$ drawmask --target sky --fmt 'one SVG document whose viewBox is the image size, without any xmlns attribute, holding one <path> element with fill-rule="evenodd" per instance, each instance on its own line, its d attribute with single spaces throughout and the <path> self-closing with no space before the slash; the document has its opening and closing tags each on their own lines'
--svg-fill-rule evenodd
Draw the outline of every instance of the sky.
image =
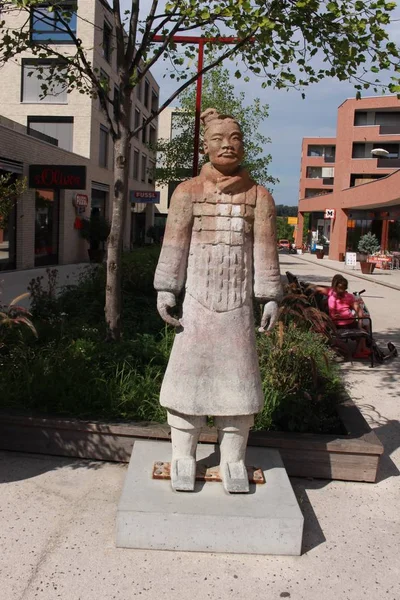
<svg viewBox="0 0 400 600">
<path fill-rule="evenodd" d="M 297 205 L 299 198 L 299 183 L 302 137 L 335 137 L 338 106 L 347 98 L 355 97 L 356 91 L 352 84 L 331 79 L 326 79 L 305 89 L 306 99 L 302 100 L 301 93 L 295 90 L 285 90 L 261 89 L 261 79 L 249 74 L 250 80 L 247 84 L 243 79 L 231 78 L 238 92 L 244 91 L 250 102 L 258 96 L 264 103 L 269 105 L 269 117 L 260 127 L 262 134 L 272 139 L 264 151 L 272 155 L 270 170 L 271 176 L 279 178 L 279 183 L 275 185 L 272 191 L 276 204 Z M 164 77 L 167 64 L 159 60 L 152 69 L 152 73 L 160 86 L 160 102 L 167 100 L 177 86 L 168 76 Z M 399 44 L 400 38 L 400 6 L 391 14 L 394 21 L 388 28 L 391 39 Z M 373 90 L 365 90 L 362 97 L 374 95 Z M 148 9 L 149 0 L 142 0 L 142 9 Z M 129 8 L 130 0 L 122 0 L 122 5 Z M 223 64 L 228 67 L 233 64 L 228 61 Z M 172 106 L 178 106 L 177 100 Z M 233 71 L 238 67 L 231 67 Z"/>
</svg>

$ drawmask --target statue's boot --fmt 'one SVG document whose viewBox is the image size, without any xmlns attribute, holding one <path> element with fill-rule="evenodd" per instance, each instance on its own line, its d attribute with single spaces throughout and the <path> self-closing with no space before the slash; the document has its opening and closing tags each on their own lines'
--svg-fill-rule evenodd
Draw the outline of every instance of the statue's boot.
<svg viewBox="0 0 400 600">
<path fill-rule="evenodd" d="M 196 468 L 196 449 L 201 429 L 182 430 L 171 427 L 172 454 L 171 469 L 171 484 L 173 489 L 177 491 L 193 491 L 195 486 Z"/>
<path fill-rule="evenodd" d="M 171 486 L 176 491 L 193 491 L 195 486 L 196 470 L 196 450 L 201 430 L 206 421 L 206 416 L 189 415 L 185 415 L 168 410 L 168 422 L 171 427 L 172 457 L 171 464 Z"/>
<path fill-rule="evenodd" d="M 253 415 L 240 416 L 216 417 L 215 422 L 218 429 L 219 442 L 220 446 L 220 472 L 225 490 L 230 493 L 249 493 L 249 483 L 245 460 L 246 449 L 249 431 L 254 421 Z"/>
</svg>

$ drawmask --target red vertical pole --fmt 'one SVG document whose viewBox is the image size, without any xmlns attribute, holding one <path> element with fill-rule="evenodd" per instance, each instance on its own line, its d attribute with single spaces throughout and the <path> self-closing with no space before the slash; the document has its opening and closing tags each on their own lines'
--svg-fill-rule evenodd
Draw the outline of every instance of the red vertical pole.
<svg viewBox="0 0 400 600">
<path fill-rule="evenodd" d="M 194 138 L 193 172 L 193 177 L 196 177 L 198 174 L 199 152 L 200 126 L 201 103 L 202 89 L 202 75 L 200 75 L 197 80 L 196 97 L 195 125 Z M 204 40 L 200 38 L 199 42 L 198 55 L 198 59 L 197 72 L 199 73 L 203 70 L 204 54 Z"/>
</svg>

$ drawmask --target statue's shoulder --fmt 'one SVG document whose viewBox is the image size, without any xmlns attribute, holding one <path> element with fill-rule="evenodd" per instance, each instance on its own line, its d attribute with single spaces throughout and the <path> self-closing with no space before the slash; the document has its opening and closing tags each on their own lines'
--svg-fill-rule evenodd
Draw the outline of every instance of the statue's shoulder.
<svg viewBox="0 0 400 600">
<path fill-rule="evenodd" d="M 275 203 L 272 195 L 264 186 L 260 185 L 257 184 L 257 202 L 259 201 L 263 203 L 267 203 L 273 207 L 275 207 Z"/>
<path fill-rule="evenodd" d="M 198 193 L 199 188 L 202 187 L 203 183 L 200 177 L 195 177 L 184 181 L 179 184 L 175 190 L 174 195 L 179 197 L 184 196 L 186 197 L 191 196 L 195 196 L 196 193 Z"/>
</svg>

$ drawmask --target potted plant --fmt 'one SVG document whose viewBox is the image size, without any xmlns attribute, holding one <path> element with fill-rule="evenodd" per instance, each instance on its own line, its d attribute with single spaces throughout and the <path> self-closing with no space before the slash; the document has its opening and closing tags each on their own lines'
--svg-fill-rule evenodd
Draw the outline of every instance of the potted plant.
<svg viewBox="0 0 400 600">
<path fill-rule="evenodd" d="M 328 245 L 327 244 L 327 239 L 324 235 L 320 234 L 317 240 L 316 249 L 316 255 L 318 259 L 323 259 L 325 254 L 324 246 Z"/>
<path fill-rule="evenodd" d="M 378 240 L 376 236 L 370 232 L 369 232 L 361 237 L 358 244 L 358 251 L 366 256 L 363 260 L 360 256 L 360 265 L 362 273 L 367 274 L 372 274 L 375 268 L 375 263 L 369 262 L 368 259 L 370 255 L 375 253 L 379 251 L 380 247 Z"/>
<path fill-rule="evenodd" d="M 105 254 L 104 244 L 109 236 L 110 230 L 110 224 L 100 213 L 93 212 L 89 219 L 82 219 L 81 229 L 79 229 L 81 237 L 90 243 L 88 251 L 90 262 L 100 263 L 103 262 Z"/>
</svg>

